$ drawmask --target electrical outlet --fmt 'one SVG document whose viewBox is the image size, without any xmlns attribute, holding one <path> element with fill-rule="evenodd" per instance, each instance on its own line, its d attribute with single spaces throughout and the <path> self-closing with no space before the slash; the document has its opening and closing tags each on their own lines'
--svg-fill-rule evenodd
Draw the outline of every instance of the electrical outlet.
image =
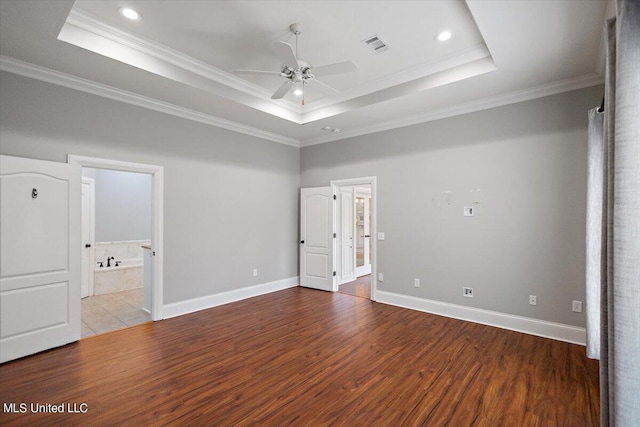
<svg viewBox="0 0 640 427">
<path fill-rule="evenodd" d="M 582 301 L 573 300 L 572 303 L 572 311 L 574 312 L 581 313 L 582 311 Z"/>
<path fill-rule="evenodd" d="M 385 233 L 383 232 L 378 232 L 377 236 L 378 240 L 383 241 L 385 240 Z"/>
<path fill-rule="evenodd" d="M 529 295 L 529 304 L 534 306 L 537 305 L 537 296 L 533 295 Z"/>
<path fill-rule="evenodd" d="M 463 287 L 463 295 L 464 297 L 473 298 L 473 288 L 467 287 Z"/>
<path fill-rule="evenodd" d="M 414 287 L 419 288 L 420 286 L 420 279 L 416 278 L 414 280 Z"/>
<path fill-rule="evenodd" d="M 253 269 L 253 275 L 254 277 L 258 276 L 258 269 Z"/>
<path fill-rule="evenodd" d="M 383 282 L 384 281 L 383 277 L 383 273 L 378 273 L 378 280 L 379 282 Z"/>
</svg>

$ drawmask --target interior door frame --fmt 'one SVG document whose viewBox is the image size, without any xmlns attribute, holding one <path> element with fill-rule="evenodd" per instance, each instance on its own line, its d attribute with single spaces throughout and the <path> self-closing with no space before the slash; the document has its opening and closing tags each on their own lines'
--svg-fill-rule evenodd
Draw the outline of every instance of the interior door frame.
<svg viewBox="0 0 640 427">
<path fill-rule="evenodd" d="M 371 232 L 371 212 L 367 205 L 368 199 L 371 199 L 371 192 L 370 188 L 366 188 L 354 186 L 354 256 L 354 280 L 358 278 L 371 273 L 371 262 L 367 268 L 366 264 L 361 267 L 357 267 L 357 233 L 356 229 L 357 219 L 357 198 L 363 198 L 365 202 L 363 207 L 365 215 L 369 211 L 369 217 L 365 217 L 364 222 L 369 225 L 369 239 L 371 239 L 373 235 Z M 366 262 L 367 258 L 365 255 L 369 252 L 369 248 L 366 242 L 366 238 L 363 237 L 363 256 Z M 368 270 L 368 273 L 358 274 L 360 268 Z M 363 227 L 364 235 L 366 235 L 366 227 Z M 369 259 L 371 258 L 371 254 L 369 254 Z"/>
<path fill-rule="evenodd" d="M 354 247 L 355 237 L 355 224 L 354 220 L 355 212 L 355 191 L 353 187 L 341 185 L 333 188 L 334 193 L 337 194 L 337 200 L 335 216 L 336 221 L 334 227 L 337 233 L 336 246 L 337 251 L 335 269 L 337 272 L 337 286 L 350 282 L 356 279 L 355 274 L 355 251 Z M 351 196 L 350 203 L 350 215 L 349 220 L 351 223 L 351 246 L 352 250 L 350 252 L 351 262 L 350 264 L 352 268 L 347 272 L 343 263 L 344 257 L 343 247 L 344 233 L 344 229 L 342 225 L 344 224 L 344 209 L 343 196 L 345 187 L 348 188 Z M 345 273 L 349 273 L 349 278 L 345 278 Z"/>
<path fill-rule="evenodd" d="M 89 253 L 89 259 L 90 271 L 88 289 L 88 296 L 92 296 L 94 293 L 94 275 L 93 273 L 95 264 L 95 179 L 82 176 L 81 179 L 81 185 L 89 184 L 91 189 L 90 202 L 89 225 L 90 234 L 89 243 L 91 246 Z M 85 266 L 81 264 L 81 271 Z M 81 203 L 83 203 L 83 198 L 81 195 Z M 82 242 L 83 247 L 87 242 Z M 85 250 L 84 246 L 81 250 Z M 81 214 L 81 220 L 83 217 Z M 82 287 L 82 281 L 81 283 L 81 289 Z"/>
<path fill-rule="evenodd" d="M 128 162 L 106 159 L 74 155 L 68 154 L 67 163 L 72 164 L 77 164 L 83 167 L 88 167 L 102 169 L 108 169 L 129 172 L 146 173 L 152 175 L 152 228 L 151 239 L 152 255 L 154 259 L 152 274 L 152 286 L 151 319 L 155 321 L 163 319 L 163 208 L 164 204 L 163 200 L 164 190 L 164 167 L 155 165 Z"/>
<path fill-rule="evenodd" d="M 372 177 L 353 178 L 349 179 L 331 180 L 330 184 L 333 188 L 334 194 L 337 194 L 337 187 L 344 186 L 354 186 L 369 185 L 371 189 L 371 213 L 370 230 L 371 236 L 377 236 L 377 176 L 370 176 Z M 374 250 L 371 259 L 371 292 L 370 299 L 376 302 L 377 284 L 377 239 L 373 239 L 372 249 Z M 336 253 L 335 246 L 334 248 L 334 254 Z M 336 244 L 335 239 L 334 240 L 334 245 Z"/>
</svg>

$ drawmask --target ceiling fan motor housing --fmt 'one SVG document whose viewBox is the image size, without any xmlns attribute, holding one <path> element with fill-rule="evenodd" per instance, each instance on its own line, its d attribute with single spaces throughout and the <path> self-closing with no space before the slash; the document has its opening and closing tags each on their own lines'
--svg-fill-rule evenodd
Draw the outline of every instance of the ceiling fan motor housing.
<svg viewBox="0 0 640 427">
<path fill-rule="evenodd" d="M 294 23 L 289 26 L 291 32 L 296 35 L 300 35 L 302 32 L 302 25 L 299 23 Z"/>
</svg>

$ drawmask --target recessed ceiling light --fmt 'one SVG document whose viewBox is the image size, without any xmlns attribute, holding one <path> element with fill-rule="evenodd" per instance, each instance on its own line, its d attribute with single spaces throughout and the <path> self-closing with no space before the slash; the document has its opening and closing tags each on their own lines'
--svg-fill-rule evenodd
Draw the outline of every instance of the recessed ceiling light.
<svg viewBox="0 0 640 427">
<path fill-rule="evenodd" d="M 304 92 L 300 89 L 295 89 L 293 92 L 294 95 L 297 96 L 301 96 L 303 93 Z"/>
<path fill-rule="evenodd" d="M 449 40 L 452 36 L 452 33 L 448 31 L 445 30 L 445 31 L 440 32 L 436 37 L 437 40 L 441 41 L 445 41 Z"/>
<path fill-rule="evenodd" d="M 118 9 L 119 13 L 126 18 L 130 20 L 134 20 L 136 21 L 141 19 L 142 15 L 138 12 L 130 8 L 122 8 Z"/>
</svg>

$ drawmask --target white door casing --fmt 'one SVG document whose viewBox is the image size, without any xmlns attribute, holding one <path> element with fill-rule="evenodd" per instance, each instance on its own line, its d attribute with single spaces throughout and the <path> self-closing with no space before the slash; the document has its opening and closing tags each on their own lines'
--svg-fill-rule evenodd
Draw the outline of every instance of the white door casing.
<svg viewBox="0 0 640 427">
<path fill-rule="evenodd" d="M 355 280 L 354 269 L 355 268 L 354 257 L 354 191 L 353 187 L 339 187 L 337 212 L 338 212 L 337 224 L 338 250 L 339 252 L 337 257 L 338 263 L 336 270 L 338 279 L 338 285 Z"/>
<path fill-rule="evenodd" d="M 338 188 L 342 186 L 356 186 L 360 187 L 364 186 L 369 188 L 371 193 L 370 220 L 370 235 L 375 236 L 378 230 L 377 221 L 377 179 L 374 175 L 370 177 L 352 178 L 336 180 L 331 180 L 330 185 L 337 191 Z M 370 297 L 372 301 L 376 301 L 376 296 L 378 284 L 378 276 L 377 257 L 378 253 L 377 246 L 378 244 L 377 239 L 370 240 L 371 246 L 371 292 Z"/>
<path fill-rule="evenodd" d="M 73 155 L 68 155 L 68 163 L 84 167 L 99 168 L 132 172 L 147 173 L 152 175 L 152 212 L 153 210 L 151 243 L 152 251 L 152 287 L 151 318 L 155 321 L 163 319 L 163 254 L 164 186 L 164 167 L 162 166 L 128 162 L 107 159 Z"/>
<path fill-rule="evenodd" d="M 334 218 L 334 199 L 333 187 L 318 187 L 314 188 L 301 188 L 301 196 L 300 269 L 300 286 L 329 291 L 337 291 L 336 278 L 333 276 L 334 254 L 333 222 Z"/>
<path fill-rule="evenodd" d="M 82 273 L 81 286 L 81 298 L 93 295 L 93 285 L 95 261 L 95 238 L 94 234 L 95 226 L 95 180 L 87 177 L 82 177 L 82 193 L 81 197 L 82 209 L 81 224 L 82 222 L 82 260 L 81 269 Z"/>
<path fill-rule="evenodd" d="M 80 166 L 0 155 L 0 363 L 73 342 L 80 338 L 80 304 L 81 240 L 80 221 L 81 209 L 80 186 L 81 171 Z"/>
<path fill-rule="evenodd" d="M 370 211 L 371 191 L 367 188 L 360 188 L 356 187 L 354 200 L 363 199 L 362 207 L 363 209 L 363 228 L 361 231 L 363 235 L 362 237 L 363 245 L 363 258 L 364 262 L 363 265 L 359 266 L 355 263 L 355 278 L 360 277 L 371 273 L 370 250 L 371 236 Z M 358 234 L 354 247 L 355 249 L 359 245 L 361 236 Z M 357 224 L 358 218 L 355 218 Z"/>
</svg>

